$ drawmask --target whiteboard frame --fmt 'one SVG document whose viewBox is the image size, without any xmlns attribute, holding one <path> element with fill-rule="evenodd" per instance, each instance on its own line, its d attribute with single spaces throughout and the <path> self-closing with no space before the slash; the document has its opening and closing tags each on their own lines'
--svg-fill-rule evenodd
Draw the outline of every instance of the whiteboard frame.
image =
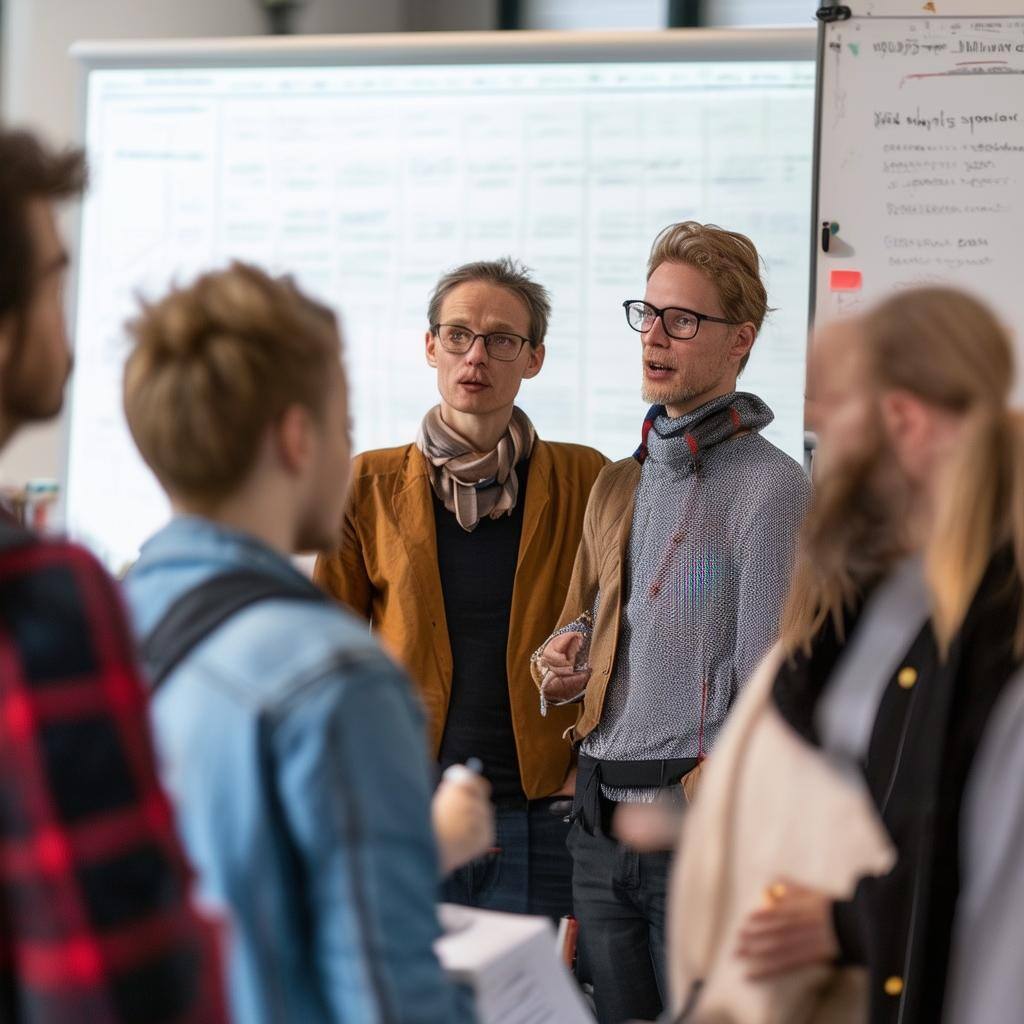
<svg viewBox="0 0 1024 1024">
<path fill-rule="evenodd" d="M 935 20 L 945 18 L 961 20 L 973 17 L 1020 17 L 1022 13 L 1020 0 L 936 0 L 937 12 L 924 11 L 924 0 L 851 0 L 844 5 L 850 7 L 852 18 L 863 17 L 877 20 L 887 18 L 914 18 Z M 830 0 L 834 4 L 843 0 Z M 984 9 L 977 9 L 980 4 Z"/>
<path fill-rule="evenodd" d="M 277 67 L 458 65 L 518 63 L 776 61 L 816 60 L 816 45 L 821 30 L 811 26 L 805 29 L 672 29 L 652 31 L 512 31 L 244 37 L 155 40 L 80 41 L 71 46 L 69 54 L 78 63 L 75 119 L 77 144 L 86 144 L 89 73 L 99 70 Z M 80 254 L 82 204 L 78 203 L 69 229 L 68 246 L 74 257 L 68 283 L 66 312 L 71 324 L 72 346 L 79 302 L 78 258 Z M 60 464 L 63 474 L 58 509 L 60 522 L 66 522 L 74 388 L 69 386 L 64 409 Z M 812 190 L 817 188 L 817 176 L 812 169 Z"/>
<path fill-rule="evenodd" d="M 855 0 L 844 5 L 851 9 L 851 18 L 833 21 L 818 20 L 817 32 L 815 116 L 812 158 L 812 183 L 811 244 L 808 333 L 810 347 L 817 310 L 817 261 L 820 254 L 820 170 L 821 126 L 824 101 L 824 58 L 828 31 L 833 24 L 842 25 L 859 18 L 876 22 L 885 20 L 960 21 L 969 18 L 1016 17 L 1024 16 L 1021 0 L 983 0 L 984 11 L 966 10 L 950 13 L 946 2 L 941 2 L 942 13 L 923 12 L 921 0 Z M 884 2 L 884 13 L 875 11 Z M 980 2 L 978 0 L 958 0 L 962 3 Z"/>
<path fill-rule="evenodd" d="M 811 204 L 810 234 L 808 340 L 813 332 L 816 310 L 817 293 L 816 282 L 816 265 L 820 235 L 819 214 L 821 129 L 824 100 L 824 56 L 828 23 L 819 20 L 816 35 L 815 80 L 815 95 L 812 152 Z M 810 451 L 814 446 L 814 439 L 809 437 L 805 440 L 805 448 Z"/>
<path fill-rule="evenodd" d="M 619 32 L 601 31 L 577 32 L 543 31 L 418 33 L 276 37 L 246 37 L 182 40 L 83 41 L 72 46 L 69 54 L 82 65 L 80 73 L 109 68 L 289 66 L 348 66 L 383 65 L 505 63 L 775 60 L 814 60 L 815 26 L 804 29 L 679 29 Z"/>
</svg>

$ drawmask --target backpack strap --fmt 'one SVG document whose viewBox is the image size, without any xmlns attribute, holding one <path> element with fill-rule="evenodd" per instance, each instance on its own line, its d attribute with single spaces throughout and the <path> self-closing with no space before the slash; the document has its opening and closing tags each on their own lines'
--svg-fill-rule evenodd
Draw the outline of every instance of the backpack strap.
<svg viewBox="0 0 1024 1024">
<path fill-rule="evenodd" d="M 170 674 L 195 647 L 244 608 L 268 600 L 303 600 L 325 604 L 329 598 L 311 583 L 301 578 L 290 581 L 253 570 L 237 570 L 217 575 L 204 581 L 178 598 L 141 642 L 140 656 L 152 691 L 156 691 Z"/>
</svg>

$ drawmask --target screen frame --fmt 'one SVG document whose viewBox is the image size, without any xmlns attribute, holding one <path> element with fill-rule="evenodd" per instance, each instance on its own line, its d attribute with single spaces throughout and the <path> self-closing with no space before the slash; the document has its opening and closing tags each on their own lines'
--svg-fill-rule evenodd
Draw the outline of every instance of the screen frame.
<svg viewBox="0 0 1024 1024">
<path fill-rule="evenodd" d="M 79 42 L 69 50 L 85 79 L 91 70 L 124 68 L 201 67 L 354 65 L 473 64 L 483 60 L 498 63 L 692 61 L 766 61 L 815 60 L 817 33 L 813 26 L 804 29 L 685 29 L 569 32 L 547 31 L 416 33 L 266 37 Z"/>
</svg>

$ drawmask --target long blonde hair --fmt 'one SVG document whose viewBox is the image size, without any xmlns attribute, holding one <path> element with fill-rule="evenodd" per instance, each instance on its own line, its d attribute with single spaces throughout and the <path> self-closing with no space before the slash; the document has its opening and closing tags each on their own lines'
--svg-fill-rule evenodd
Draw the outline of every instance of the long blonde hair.
<svg viewBox="0 0 1024 1024">
<path fill-rule="evenodd" d="M 963 430 L 939 479 L 936 510 L 922 557 L 932 604 L 932 621 L 940 648 L 945 652 L 962 622 L 995 548 L 1011 543 L 1019 576 L 1024 578 L 1024 421 L 1008 404 L 1014 377 L 1014 359 L 1010 336 L 989 308 L 963 291 L 929 286 L 901 292 L 882 302 L 855 322 L 868 384 L 876 394 L 898 388 L 963 419 Z M 782 643 L 789 653 L 809 649 L 811 641 L 829 618 L 841 629 L 844 610 L 891 567 L 902 552 L 901 511 L 893 499 L 896 487 L 883 492 L 873 475 L 884 440 L 880 426 L 873 445 L 867 444 L 862 464 L 851 465 L 841 478 L 826 481 L 815 496 L 803 530 L 791 591 L 783 614 Z M 1024 620 L 1018 624 L 1014 642 L 1019 653 L 1024 651 Z"/>
</svg>

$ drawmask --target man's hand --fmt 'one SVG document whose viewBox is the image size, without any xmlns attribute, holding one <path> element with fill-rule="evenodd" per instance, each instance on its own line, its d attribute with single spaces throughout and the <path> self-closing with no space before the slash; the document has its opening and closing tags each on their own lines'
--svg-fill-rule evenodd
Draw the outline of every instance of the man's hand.
<svg viewBox="0 0 1024 1024">
<path fill-rule="evenodd" d="M 664 852 L 674 848 L 679 837 L 682 818 L 680 809 L 661 802 L 648 803 L 621 803 L 615 811 L 612 824 L 613 834 L 624 844 L 641 853 Z"/>
<path fill-rule="evenodd" d="M 821 892 L 786 881 L 780 881 L 769 887 L 765 894 L 765 905 L 748 916 L 741 929 L 736 955 L 747 962 L 747 977 L 752 980 L 768 978 L 810 965 L 829 963 L 838 955 L 839 949 L 832 921 L 832 899 Z"/>
<path fill-rule="evenodd" d="M 540 666 L 544 674 L 541 685 L 541 693 L 545 699 L 554 702 L 569 700 L 578 696 L 586 687 L 590 679 L 591 671 L 589 667 L 577 670 L 575 666 L 575 662 L 581 648 L 584 638 L 582 633 L 573 631 L 559 634 L 549 641 L 540 656 Z"/>
<path fill-rule="evenodd" d="M 495 821 L 494 808 L 490 801 L 490 784 L 483 778 L 464 768 L 459 773 L 450 775 L 446 772 L 432 799 L 432 821 L 443 874 L 448 874 L 484 854 L 495 843 Z"/>
</svg>

